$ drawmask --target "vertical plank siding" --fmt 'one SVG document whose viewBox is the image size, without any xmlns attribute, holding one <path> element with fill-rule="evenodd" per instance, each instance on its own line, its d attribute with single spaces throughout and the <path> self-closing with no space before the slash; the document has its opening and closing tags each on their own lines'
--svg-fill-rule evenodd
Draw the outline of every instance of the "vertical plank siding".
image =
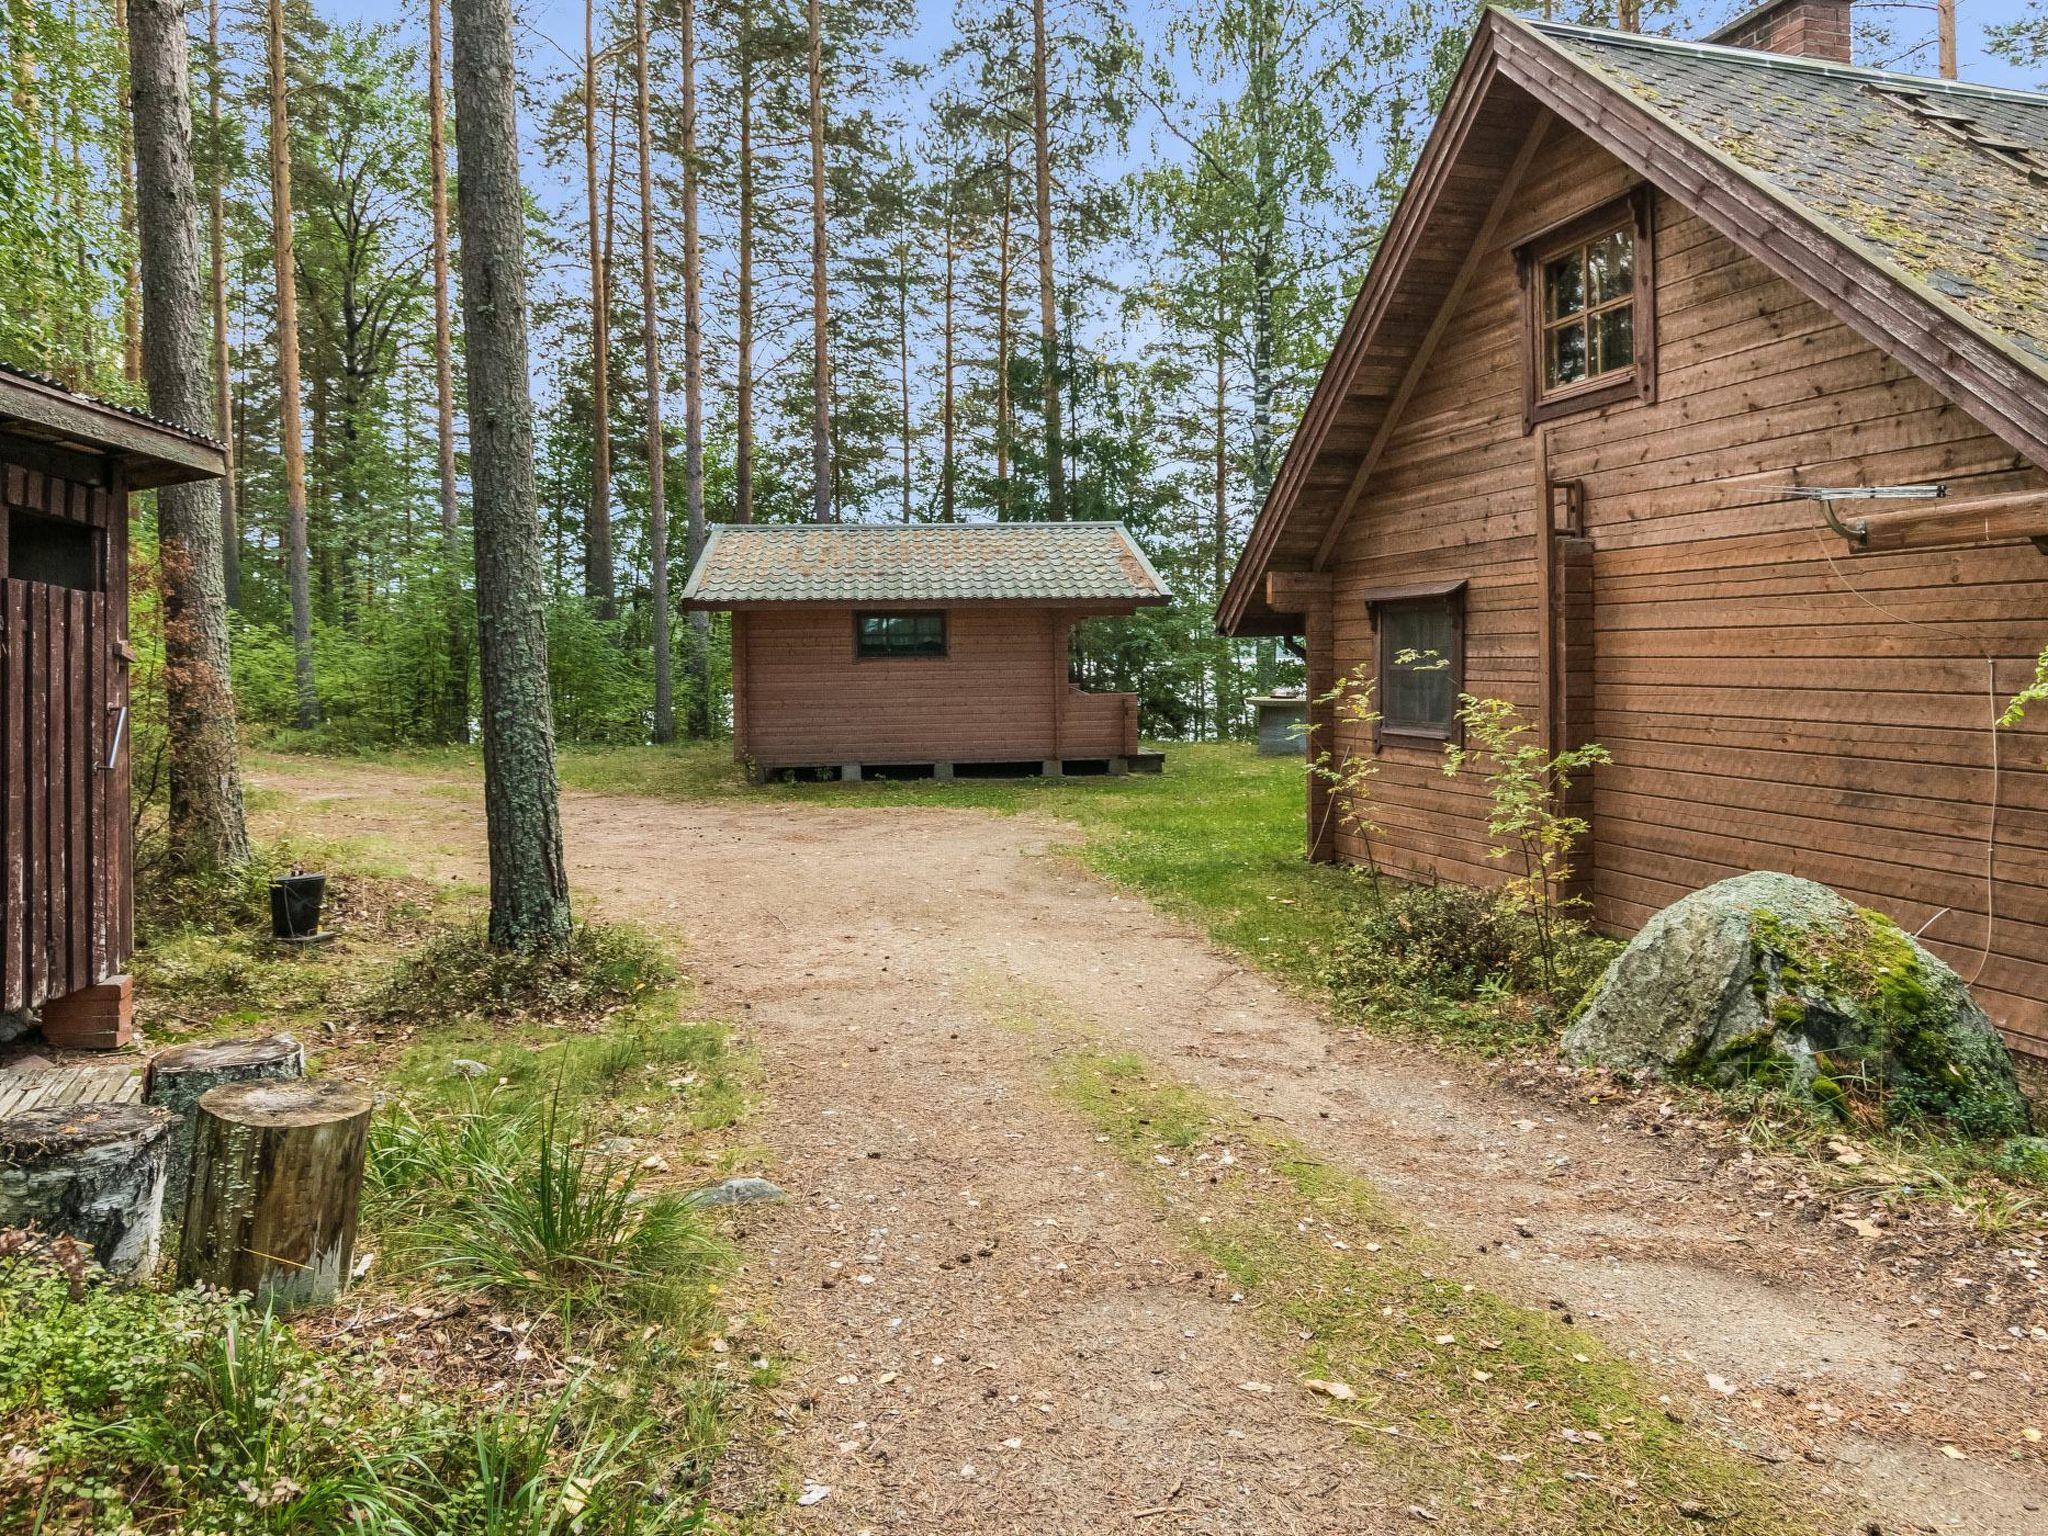
<svg viewBox="0 0 2048 1536">
<path fill-rule="evenodd" d="M 104 766 L 114 720 L 126 701 L 126 671 L 115 652 L 126 631 L 126 498 L 123 486 L 67 480 L 16 464 L 0 465 L 4 505 L 97 530 L 93 592 L 9 577 L 0 583 L 0 832 L 0 1009 L 30 1008 L 119 972 L 131 951 L 132 926 L 127 740 L 113 769 Z"/>
<path fill-rule="evenodd" d="M 1624 191 L 1628 172 L 1576 134 L 1551 134 L 1458 305 L 1356 511 L 1331 550 L 1337 670 L 1374 661 L 1363 590 L 1431 579 L 1467 580 L 1467 691 L 1510 699 L 1533 721 L 1546 718 L 1545 672 L 1564 693 L 1573 726 L 1614 753 L 1592 787 L 1592 902 L 1602 925 L 1625 932 L 1686 891 L 1748 868 L 1774 868 L 1821 880 L 1892 916 L 1959 968 L 2017 1046 L 2048 1055 L 2048 718 L 1994 733 L 1996 710 L 2028 678 L 2048 632 L 2048 559 L 2027 546 L 1853 556 L 1812 506 L 1776 493 L 1784 485 L 1945 482 L 1955 497 L 2048 487 L 2048 476 L 1665 196 L 1656 205 L 1657 396 L 1554 419 L 1546 428 L 1550 478 L 1583 487 L 1584 548 L 1571 550 L 1546 591 L 1534 438 L 1524 433 L 1520 384 L 1522 301 L 1510 249 L 1520 239 Z M 1383 863 L 1447 878 L 1493 880 L 1481 785 L 1442 777 L 1436 751 L 1388 742 L 1374 789 Z M 1575 639 L 1545 661 L 1546 597 Z M 1345 830 L 1340 851 L 1362 859 L 1365 847 Z M 1373 750 L 1354 730 L 1347 749 Z"/>
</svg>

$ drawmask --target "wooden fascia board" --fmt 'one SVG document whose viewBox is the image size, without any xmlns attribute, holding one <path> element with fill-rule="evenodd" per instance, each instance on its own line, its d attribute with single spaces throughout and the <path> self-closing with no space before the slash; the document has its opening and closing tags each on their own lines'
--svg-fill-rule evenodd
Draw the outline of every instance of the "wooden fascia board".
<svg viewBox="0 0 2048 1536">
<path fill-rule="evenodd" d="M 1259 513 L 1218 608 L 1217 629 L 1232 634 L 1257 593 L 1281 531 L 1298 500 L 1310 468 L 1321 453 L 1359 367 L 1399 286 L 1410 257 L 1426 232 L 1437 201 L 1496 75 L 1493 46 L 1498 29 L 1493 12 L 1483 19 L 1363 283 Z"/>
<path fill-rule="evenodd" d="M 1327 565 L 1383 453 L 1474 275 L 1492 248 L 1501 223 L 1547 133 L 1552 115 L 1540 109 L 1536 120 L 1508 170 L 1449 289 L 1408 366 L 1341 503 L 1316 552 L 1312 567 L 1319 571 Z"/>
<path fill-rule="evenodd" d="M 1567 54 L 1532 29 L 1494 12 L 1500 72 L 1542 100 L 1559 118 L 1677 199 L 1742 251 L 1776 273 L 2037 465 L 2048 469 L 2048 393 L 2040 376 L 1946 302 L 1920 288 L 1905 272 L 1786 199 L 1716 147 L 1655 112 L 1594 67 Z"/>
<path fill-rule="evenodd" d="M 131 485 L 146 486 L 223 476 L 226 471 L 226 449 L 207 439 L 74 396 L 38 381 L 9 375 L 0 377 L 0 422 L 22 423 L 61 442 L 77 443 L 128 460 Z"/>
</svg>

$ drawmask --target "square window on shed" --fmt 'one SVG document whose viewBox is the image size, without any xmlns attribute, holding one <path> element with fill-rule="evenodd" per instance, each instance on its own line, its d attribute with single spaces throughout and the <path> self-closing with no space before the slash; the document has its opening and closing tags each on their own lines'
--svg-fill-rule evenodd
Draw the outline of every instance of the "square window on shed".
<svg viewBox="0 0 2048 1536">
<path fill-rule="evenodd" d="M 1449 740 L 1456 734 L 1459 698 L 1463 688 L 1463 582 L 1419 588 L 1393 589 L 1366 596 L 1375 630 L 1379 736 Z"/>
<path fill-rule="evenodd" d="M 862 658 L 918 657 L 945 656 L 947 648 L 946 621 L 944 612 L 864 613 L 856 615 L 856 637 L 857 655 Z"/>
<path fill-rule="evenodd" d="M 1594 210 L 1522 245 L 1517 252 L 1528 296 L 1525 420 L 1528 425 L 1568 412 L 1587 410 L 1629 398 L 1654 399 L 1654 201 L 1646 186 L 1628 196 Z"/>
<path fill-rule="evenodd" d="M 38 582 L 81 591 L 100 590 L 97 530 L 87 525 L 54 518 L 12 507 L 7 512 L 5 572 L 10 579 Z"/>
</svg>

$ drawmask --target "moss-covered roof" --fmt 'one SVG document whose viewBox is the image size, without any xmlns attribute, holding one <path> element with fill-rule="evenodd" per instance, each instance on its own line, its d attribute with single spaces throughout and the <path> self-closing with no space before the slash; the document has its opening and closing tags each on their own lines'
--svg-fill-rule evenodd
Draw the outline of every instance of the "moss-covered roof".
<svg viewBox="0 0 2048 1536">
<path fill-rule="evenodd" d="M 2048 374 L 2048 95 L 1955 83 L 1749 51 L 1537 23 L 1547 40 L 1677 128 L 1733 162 L 1744 174 L 1805 213 L 1832 236 L 1857 243 L 1917 289 L 1956 311 L 2039 373 Z"/>
</svg>

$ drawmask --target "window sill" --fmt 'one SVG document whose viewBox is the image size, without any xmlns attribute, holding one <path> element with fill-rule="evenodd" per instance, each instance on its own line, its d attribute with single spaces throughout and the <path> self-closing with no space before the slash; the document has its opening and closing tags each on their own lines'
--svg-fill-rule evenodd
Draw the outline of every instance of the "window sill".
<svg viewBox="0 0 2048 1536">
<path fill-rule="evenodd" d="M 1380 745 L 1432 748 L 1440 748 L 1450 742 L 1456 734 L 1454 728 L 1439 728 L 1420 726 L 1389 726 L 1381 723 L 1378 733 Z"/>
<path fill-rule="evenodd" d="M 1571 414 L 1595 409 L 1626 400 L 1647 398 L 1639 372 L 1634 369 L 1617 377 L 1540 396 L 1531 403 L 1526 412 L 1525 431 L 1544 421 Z"/>
</svg>

